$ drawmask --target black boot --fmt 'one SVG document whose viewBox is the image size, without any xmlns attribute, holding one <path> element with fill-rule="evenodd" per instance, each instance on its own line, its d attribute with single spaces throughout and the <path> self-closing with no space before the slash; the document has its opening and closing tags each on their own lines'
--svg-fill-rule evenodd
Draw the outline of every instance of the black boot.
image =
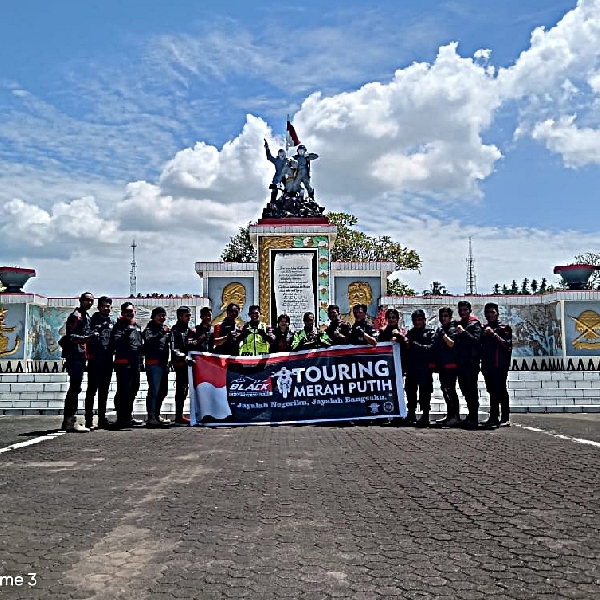
<svg viewBox="0 0 600 600">
<path fill-rule="evenodd" d="M 405 424 L 408 425 L 413 425 L 417 422 L 415 410 L 414 409 L 410 409 L 407 411 L 407 415 L 405 419 Z"/>
<path fill-rule="evenodd" d="M 428 410 L 424 410 L 421 416 L 415 425 L 419 428 L 424 428 L 429 427 L 430 422 L 429 419 L 429 412 Z"/>
</svg>

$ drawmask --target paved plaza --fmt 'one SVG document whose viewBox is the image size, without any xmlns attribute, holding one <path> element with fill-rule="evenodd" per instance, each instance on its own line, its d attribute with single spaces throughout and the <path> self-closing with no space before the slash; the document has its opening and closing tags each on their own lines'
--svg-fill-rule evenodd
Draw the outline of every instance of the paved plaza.
<svg viewBox="0 0 600 600">
<path fill-rule="evenodd" d="M 494 431 L 424 430 L 369 426 L 353 427 L 316 426 L 108 431 L 53 436 L 27 446 L 13 446 L 57 431 L 61 417 L 0 417 L 0 448 L 12 448 L 0 454 L 0 569 L 0 598 L 97 599 L 254 598 L 258 599 L 305 598 L 496 600 L 521 599 L 596 599 L 600 597 L 600 417 L 596 415 L 516 415 L 512 427 Z"/>
</svg>

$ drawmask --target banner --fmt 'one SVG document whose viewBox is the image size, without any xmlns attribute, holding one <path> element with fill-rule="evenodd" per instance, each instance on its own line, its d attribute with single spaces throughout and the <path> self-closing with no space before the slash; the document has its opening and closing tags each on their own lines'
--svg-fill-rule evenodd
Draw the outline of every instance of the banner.
<svg viewBox="0 0 600 600">
<path fill-rule="evenodd" d="M 229 425 L 310 423 L 318 422 L 370 419 L 383 419 L 406 416 L 399 346 L 391 341 L 374 346 L 348 346 L 254 357 L 235 357 L 205 353 L 190 353 L 195 363 L 190 368 L 190 424 Z"/>
</svg>

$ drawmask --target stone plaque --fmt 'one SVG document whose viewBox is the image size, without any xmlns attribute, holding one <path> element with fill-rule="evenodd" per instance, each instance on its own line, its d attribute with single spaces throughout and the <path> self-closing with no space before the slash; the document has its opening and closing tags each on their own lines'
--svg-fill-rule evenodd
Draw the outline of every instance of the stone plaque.
<svg viewBox="0 0 600 600">
<path fill-rule="evenodd" d="M 299 329 L 303 327 L 302 317 L 305 312 L 312 312 L 316 314 L 316 299 L 314 279 L 314 266 L 315 252 L 277 252 L 274 257 L 273 266 L 273 289 L 275 301 L 275 312 L 277 316 L 283 313 L 289 314 L 292 328 Z"/>
</svg>

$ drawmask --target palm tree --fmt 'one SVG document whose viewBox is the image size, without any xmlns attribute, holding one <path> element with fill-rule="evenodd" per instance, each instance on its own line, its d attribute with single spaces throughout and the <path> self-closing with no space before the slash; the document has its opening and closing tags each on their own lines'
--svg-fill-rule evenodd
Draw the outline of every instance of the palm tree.
<svg viewBox="0 0 600 600">
<path fill-rule="evenodd" d="M 428 296 L 442 296 L 449 295 L 448 291 L 442 283 L 437 281 L 433 281 L 430 288 L 423 291 L 423 295 Z"/>
</svg>

